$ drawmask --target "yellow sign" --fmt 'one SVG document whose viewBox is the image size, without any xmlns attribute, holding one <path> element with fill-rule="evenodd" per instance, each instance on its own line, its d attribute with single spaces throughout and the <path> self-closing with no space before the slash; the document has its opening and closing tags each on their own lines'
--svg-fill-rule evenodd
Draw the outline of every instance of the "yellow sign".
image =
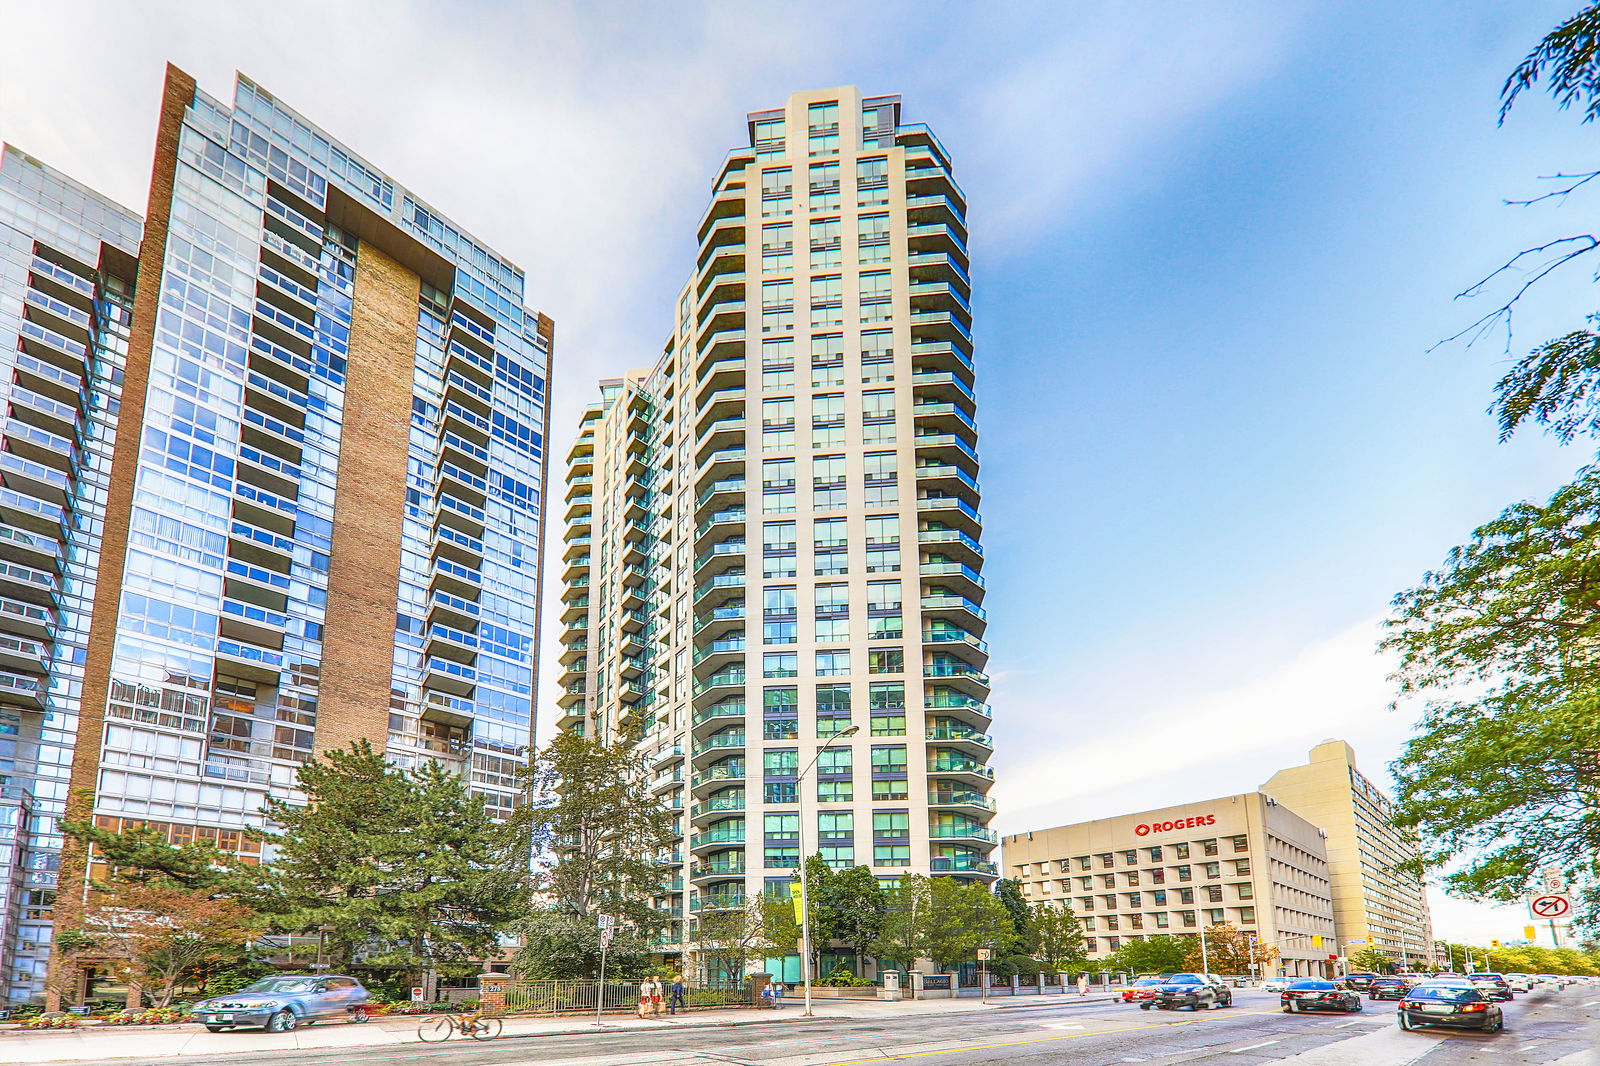
<svg viewBox="0 0 1600 1066">
<path fill-rule="evenodd" d="M 1537 932 L 1535 927 L 1531 925 L 1525 925 L 1523 931 L 1524 935 L 1524 939 L 1533 940 L 1537 938 Z"/>
<path fill-rule="evenodd" d="M 1311 939 L 1313 947 L 1319 947 L 1323 946 L 1323 937 L 1319 935 L 1314 935 Z"/>
<path fill-rule="evenodd" d="M 798 924 L 802 923 L 804 919 L 802 901 L 802 897 L 796 886 L 791 897 L 791 902 L 793 907 L 794 921 Z"/>
</svg>

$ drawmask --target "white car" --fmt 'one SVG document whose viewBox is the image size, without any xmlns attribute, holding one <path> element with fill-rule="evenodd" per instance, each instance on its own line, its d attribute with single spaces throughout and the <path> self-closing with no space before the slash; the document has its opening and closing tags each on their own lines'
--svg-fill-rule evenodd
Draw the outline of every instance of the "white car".
<svg viewBox="0 0 1600 1066">
<path fill-rule="evenodd" d="M 1260 987 L 1263 992 L 1281 992 L 1287 989 L 1290 979 L 1286 977 L 1264 979 Z"/>
<path fill-rule="evenodd" d="M 1531 992 L 1534 986 L 1534 978 L 1530 975 L 1523 973 L 1508 973 L 1503 975 L 1508 985 L 1513 992 Z"/>
</svg>

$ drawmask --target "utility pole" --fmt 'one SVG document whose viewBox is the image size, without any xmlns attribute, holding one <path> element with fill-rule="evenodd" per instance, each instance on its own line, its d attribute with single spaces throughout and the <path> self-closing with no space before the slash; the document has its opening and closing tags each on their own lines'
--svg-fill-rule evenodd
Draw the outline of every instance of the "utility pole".
<svg viewBox="0 0 1600 1066">
<path fill-rule="evenodd" d="M 1200 939 L 1202 951 L 1202 973 L 1209 973 L 1208 950 L 1205 929 L 1203 925 L 1200 930 Z"/>
<path fill-rule="evenodd" d="M 808 897 L 808 865 L 805 844 L 806 819 L 804 798 L 806 775 L 817 765 L 821 755 L 831 747 L 833 743 L 857 733 L 860 727 L 855 724 L 833 736 L 819 748 L 810 763 L 797 779 L 797 806 L 800 819 L 799 827 L 801 926 L 802 966 L 804 993 L 804 1017 L 812 1017 L 812 999 L 811 944 Z"/>
</svg>

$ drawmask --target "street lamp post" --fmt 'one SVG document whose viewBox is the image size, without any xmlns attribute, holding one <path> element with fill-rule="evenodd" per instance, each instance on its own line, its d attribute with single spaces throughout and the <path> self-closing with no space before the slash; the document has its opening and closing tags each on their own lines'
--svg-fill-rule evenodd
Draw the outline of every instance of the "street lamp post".
<svg viewBox="0 0 1600 1066">
<path fill-rule="evenodd" d="M 808 765 L 797 778 L 797 802 L 799 817 L 799 846 L 801 921 L 801 941 L 804 1000 L 803 1016 L 812 1017 L 811 943 L 809 922 L 807 853 L 805 847 L 806 821 L 804 797 L 805 793 L 804 781 L 806 776 L 817 764 L 822 753 L 830 749 L 835 742 L 853 735 L 859 731 L 859 725 L 852 725 L 833 736 L 819 748 Z"/>
</svg>

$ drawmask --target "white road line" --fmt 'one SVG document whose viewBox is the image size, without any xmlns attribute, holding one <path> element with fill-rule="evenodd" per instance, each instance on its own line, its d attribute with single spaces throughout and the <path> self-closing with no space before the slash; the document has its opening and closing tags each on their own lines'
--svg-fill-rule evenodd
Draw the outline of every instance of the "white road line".
<svg viewBox="0 0 1600 1066">
<path fill-rule="evenodd" d="M 1600 1004 L 1600 1000 L 1595 1000 L 1597 1001 L 1592 1001 L 1582 1004 L 1583 1007 L 1587 1007 L 1594 1006 Z"/>
<path fill-rule="evenodd" d="M 1336 1025 L 1335 1028 L 1346 1028 L 1362 1024 L 1362 1022 L 1358 1020 L 1359 1021 L 1350 1021 Z"/>
<path fill-rule="evenodd" d="M 1543 1045 L 1537 1044 L 1531 1044 L 1516 1050 L 1519 1052 L 1524 1052 L 1532 1050 Z"/>
<path fill-rule="evenodd" d="M 1235 1049 L 1231 1049 L 1229 1053 L 1240 1053 L 1264 1047 L 1281 1042 L 1281 1038 L 1241 1048 Z"/>
</svg>

